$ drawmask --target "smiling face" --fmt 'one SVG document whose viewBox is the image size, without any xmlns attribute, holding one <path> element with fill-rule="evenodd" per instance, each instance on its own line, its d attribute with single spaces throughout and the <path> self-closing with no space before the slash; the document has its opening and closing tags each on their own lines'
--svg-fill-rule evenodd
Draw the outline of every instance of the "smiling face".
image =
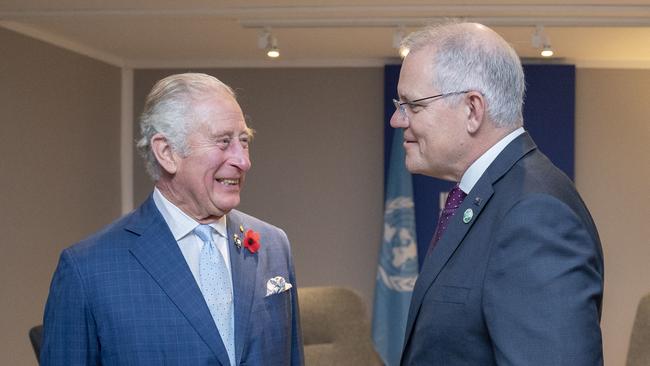
<svg viewBox="0 0 650 366">
<path fill-rule="evenodd" d="M 410 172 L 448 180 L 459 181 L 465 169 L 464 152 L 467 142 L 467 136 L 465 122 L 468 110 L 463 102 L 450 104 L 445 98 L 435 98 L 418 102 L 411 106 L 405 104 L 406 116 L 401 115 L 400 111 L 396 110 L 390 121 L 392 128 L 404 128 L 404 141 L 403 145 L 406 153 L 406 167 Z M 403 61 L 398 86 L 399 97 L 402 102 L 415 100 L 443 93 L 433 86 L 433 74 L 432 65 L 433 49 L 425 48 L 409 54 Z"/>
<path fill-rule="evenodd" d="M 225 92 L 215 93 L 194 102 L 192 119 L 186 141 L 189 152 L 185 157 L 170 149 L 166 151 L 172 162 L 161 164 L 169 174 L 159 182 L 158 187 L 167 198 L 184 212 L 201 223 L 209 223 L 226 214 L 239 204 L 241 191 L 246 173 L 251 167 L 248 148 L 251 136 L 250 130 L 246 125 L 241 109 L 233 97 Z"/>
</svg>

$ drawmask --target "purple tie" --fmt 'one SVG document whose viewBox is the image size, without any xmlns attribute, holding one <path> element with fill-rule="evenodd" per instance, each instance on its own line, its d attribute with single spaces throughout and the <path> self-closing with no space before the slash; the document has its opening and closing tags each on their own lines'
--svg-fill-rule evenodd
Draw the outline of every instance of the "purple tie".
<svg viewBox="0 0 650 366">
<path fill-rule="evenodd" d="M 430 253 L 439 240 L 446 229 L 448 225 L 450 219 L 454 214 L 456 210 L 462 203 L 467 194 L 460 189 L 457 184 L 449 193 L 445 202 L 445 206 L 440 215 L 436 230 L 428 250 L 428 253 Z"/>
</svg>

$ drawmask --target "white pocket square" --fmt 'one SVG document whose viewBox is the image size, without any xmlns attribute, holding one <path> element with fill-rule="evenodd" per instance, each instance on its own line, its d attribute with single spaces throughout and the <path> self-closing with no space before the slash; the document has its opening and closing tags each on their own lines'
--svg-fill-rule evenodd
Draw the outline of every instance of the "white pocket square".
<svg viewBox="0 0 650 366">
<path fill-rule="evenodd" d="M 292 288 L 292 284 L 288 283 L 282 276 L 277 276 L 272 278 L 267 281 L 267 286 L 266 296 L 268 296 L 286 291 Z"/>
</svg>

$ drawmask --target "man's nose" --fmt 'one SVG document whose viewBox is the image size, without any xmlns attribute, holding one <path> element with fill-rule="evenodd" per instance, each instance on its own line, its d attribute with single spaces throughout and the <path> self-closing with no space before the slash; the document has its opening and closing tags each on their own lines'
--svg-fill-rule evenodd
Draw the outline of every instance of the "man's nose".
<svg viewBox="0 0 650 366">
<path fill-rule="evenodd" d="M 251 163 L 248 150 L 239 144 L 235 144 L 239 146 L 234 147 L 231 155 L 229 159 L 232 165 L 243 171 L 248 171 L 251 167 Z"/>
<path fill-rule="evenodd" d="M 399 109 L 396 109 L 392 115 L 390 121 L 390 123 L 391 127 L 396 128 L 404 128 L 408 127 L 408 119 L 403 115 L 402 114 Z"/>
</svg>

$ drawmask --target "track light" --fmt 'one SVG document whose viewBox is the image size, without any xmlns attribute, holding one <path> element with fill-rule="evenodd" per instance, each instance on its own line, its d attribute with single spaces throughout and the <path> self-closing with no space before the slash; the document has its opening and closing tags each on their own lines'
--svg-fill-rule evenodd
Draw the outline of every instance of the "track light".
<svg viewBox="0 0 650 366">
<path fill-rule="evenodd" d="M 393 48 L 399 49 L 403 40 L 405 36 L 405 28 L 403 25 L 399 25 L 395 31 L 393 35 L 393 39 L 392 44 Z"/>
<path fill-rule="evenodd" d="M 399 52 L 400 57 L 403 59 L 409 54 L 410 50 L 409 48 L 405 47 L 400 47 Z"/>
<path fill-rule="evenodd" d="M 407 47 L 403 47 L 402 44 L 403 39 L 405 38 L 406 32 L 404 25 L 399 25 L 393 35 L 393 39 L 392 44 L 393 48 L 398 49 L 399 54 L 402 59 L 406 57 L 406 56 L 409 52 L 409 49 Z"/>
<path fill-rule="evenodd" d="M 276 37 L 272 34 L 270 28 L 267 27 L 261 32 L 258 38 L 258 48 L 265 50 L 268 57 L 271 58 L 278 58 L 280 55 L 280 50 L 278 46 L 278 42 Z"/>
<path fill-rule="evenodd" d="M 553 56 L 554 53 L 550 45 L 546 44 L 548 45 L 544 45 L 540 54 L 544 57 L 549 57 Z"/>
<path fill-rule="evenodd" d="M 550 41 L 550 39 L 544 30 L 544 27 L 540 25 L 537 25 L 535 31 L 532 36 L 531 42 L 533 47 L 539 49 L 542 57 L 551 57 L 554 53 Z"/>
<path fill-rule="evenodd" d="M 277 45 L 277 39 L 274 37 L 271 38 L 271 43 L 270 47 L 267 48 L 267 56 L 271 58 L 278 58 L 280 55 L 280 51 Z"/>
</svg>

